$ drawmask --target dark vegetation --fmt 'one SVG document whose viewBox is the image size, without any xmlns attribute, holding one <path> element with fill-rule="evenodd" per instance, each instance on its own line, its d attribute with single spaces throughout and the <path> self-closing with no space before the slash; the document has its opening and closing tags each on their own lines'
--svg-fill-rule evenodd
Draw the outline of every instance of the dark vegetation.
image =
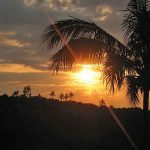
<svg viewBox="0 0 150 150">
<path fill-rule="evenodd" d="M 108 110 L 105 106 L 101 107 L 96 106 L 91 104 L 84 104 L 71 101 L 67 101 L 49 100 L 43 97 L 39 96 L 32 96 L 28 97 L 24 96 L 12 96 L 2 95 L 0 98 L 0 144 L 2 149 L 2 146 L 4 150 L 70 150 L 128 150 L 132 149 L 132 147 L 125 136 L 112 117 Z M 142 124 L 142 110 L 138 108 L 133 108 L 127 109 L 114 109 L 113 110 L 120 120 L 132 138 L 139 149 L 146 149 L 147 144 L 143 143 Z"/>
</svg>

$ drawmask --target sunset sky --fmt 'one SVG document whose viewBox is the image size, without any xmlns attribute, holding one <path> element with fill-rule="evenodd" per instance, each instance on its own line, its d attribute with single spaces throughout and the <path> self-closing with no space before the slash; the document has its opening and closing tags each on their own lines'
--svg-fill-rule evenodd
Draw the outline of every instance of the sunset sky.
<svg viewBox="0 0 150 150">
<path fill-rule="evenodd" d="M 44 96 L 48 97 L 51 90 L 55 91 L 58 98 L 60 93 L 64 93 L 72 91 L 75 95 L 73 99 L 78 101 L 97 104 L 100 99 L 105 99 L 109 105 L 113 105 L 116 107 L 131 107 L 128 101 L 125 93 L 123 88 L 120 92 L 117 92 L 112 96 L 103 84 L 102 80 L 98 76 L 94 77 L 94 82 L 91 83 L 85 82 L 79 79 L 76 74 L 82 70 L 82 66 L 80 70 L 71 72 L 61 73 L 57 75 L 53 75 L 49 72 L 48 67 L 48 61 L 50 57 L 58 49 L 48 50 L 42 49 L 40 45 L 40 40 L 42 33 L 44 29 L 49 23 L 49 18 L 54 21 L 69 18 L 69 16 L 72 16 L 87 20 L 89 19 L 93 21 L 102 28 L 123 42 L 122 35 L 121 24 L 123 17 L 123 12 L 120 10 L 124 10 L 128 0 L 0 0 L 0 12 L 1 16 L 0 21 L 0 94 L 9 93 L 7 94 L 12 94 L 14 90 L 19 90 L 21 95 L 23 87 L 27 85 L 30 85 L 32 89 L 32 94 L 35 95 L 39 93 Z"/>
</svg>

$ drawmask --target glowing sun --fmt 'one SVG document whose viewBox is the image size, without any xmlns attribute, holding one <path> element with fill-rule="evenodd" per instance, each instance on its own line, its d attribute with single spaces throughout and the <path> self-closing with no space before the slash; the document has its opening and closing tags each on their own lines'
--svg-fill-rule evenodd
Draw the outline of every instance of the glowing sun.
<svg viewBox="0 0 150 150">
<path fill-rule="evenodd" d="M 101 74 L 92 69 L 92 66 L 88 65 L 83 65 L 81 71 L 79 71 L 79 72 L 75 74 L 76 79 L 80 82 L 82 82 L 88 84 L 96 84 L 98 82 L 100 75 Z"/>
</svg>

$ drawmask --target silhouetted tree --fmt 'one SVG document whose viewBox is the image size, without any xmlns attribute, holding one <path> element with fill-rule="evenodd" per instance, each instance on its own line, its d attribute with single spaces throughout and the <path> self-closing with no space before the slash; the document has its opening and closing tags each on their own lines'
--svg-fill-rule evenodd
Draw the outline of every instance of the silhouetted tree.
<svg viewBox="0 0 150 150">
<path fill-rule="evenodd" d="M 19 91 L 17 90 L 18 91 L 14 91 L 12 95 L 12 97 L 17 97 L 19 95 Z"/>
<path fill-rule="evenodd" d="M 29 86 L 25 86 L 27 87 L 24 87 L 23 91 L 23 95 L 27 97 L 28 98 L 32 97 L 31 96 L 31 87 Z"/>
<path fill-rule="evenodd" d="M 6 98 L 8 98 L 8 95 L 7 94 L 3 94 L 2 96 L 1 94 L 1 97 Z"/>
<path fill-rule="evenodd" d="M 38 94 L 38 97 L 41 98 L 42 97 L 41 94 Z"/>
<path fill-rule="evenodd" d="M 71 91 L 68 95 L 68 96 L 70 99 L 71 101 L 74 96 L 74 93 L 72 92 Z"/>
<path fill-rule="evenodd" d="M 112 105 L 110 105 L 110 109 L 114 109 L 114 106 Z"/>
<path fill-rule="evenodd" d="M 130 97 L 131 100 L 139 101 L 138 96 L 139 90 L 143 95 L 143 104 L 144 116 L 146 119 L 148 114 L 149 98 L 149 93 L 150 87 L 148 82 L 150 79 L 150 51 L 150 12 L 148 9 L 148 0 L 131 0 L 129 4 L 127 6 L 126 11 L 128 12 L 123 23 L 123 26 L 125 30 L 125 36 L 127 40 L 127 45 L 131 52 L 132 61 L 133 65 L 134 73 L 130 75 L 126 76 L 127 80 L 128 93 L 127 93 Z"/>
<path fill-rule="evenodd" d="M 53 99 L 55 95 L 55 91 L 51 91 L 51 93 L 49 94 L 51 97 L 51 99 Z"/>
<path fill-rule="evenodd" d="M 102 107 L 106 106 L 106 104 L 103 99 L 99 101 L 99 106 Z"/>
<path fill-rule="evenodd" d="M 64 99 L 64 94 L 62 92 L 59 97 L 61 101 Z"/>
<path fill-rule="evenodd" d="M 148 109 L 149 92 L 150 88 L 149 84 L 150 78 L 150 42 L 150 11 L 147 9 L 148 5 L 148 0 L 130 0 L 127 6 L 126 11 L 125 19 L 123 22 L 123 27 L 125 30 L 125 37 L 127 42 L 127 46 L 125 46 L 115 38 L 94 23 L 81 20 L 77 18 L 72 18 L 65 20 L 60 20 L 49 26 L 45 30 L 43 36 L 42 44 L 46 45 L 49 48 L 62 44 L 64 45 L 57 53 L 52 56 L 50 60 L 51 62 L 50 69 L 56 72 L 63 70 L 67 71 L 71 69 L 74 63 L 88 63 L 95 64 L 100 67 L 103 63 L 103 74 L 106 85 L 111 90 L 109 91 L 114 92 L 116 86 L 119 90 L 125 82 L 127 86 L 127 95 L 131 103 L 135 106 L 139 101 L 139 90 L 143 95 L 143 105 L 144 115 L 147 119 Z"/>
<path fill-rule="evenodd" d="M 70 96 L 66 93 L 64 96 L 64 99 L 67 101 L 69 97 Z"/>
</svg>

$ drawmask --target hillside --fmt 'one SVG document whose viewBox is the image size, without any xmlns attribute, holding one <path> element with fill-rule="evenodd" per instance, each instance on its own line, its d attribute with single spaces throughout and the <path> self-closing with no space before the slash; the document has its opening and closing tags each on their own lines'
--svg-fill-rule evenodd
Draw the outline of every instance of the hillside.
<svg viewBox="0 0 150 150">
<path fill-rule="evenodd" d="M 0 143 L 1 147 L 5 150 L 71 150 L 111 150 L 131 150 L 133 149 L 121 130 L 116 123 L 107 109 L 108 108 L 100 108 L 94 105 L 90 104 L 84 104 L 70 101 L 66 102 L 62 102 L 54 100 L 53 101 L 49 101 L 43 98 L 33 97 L 29 99 L 25 98 L 1 96 L 0 99 Z M 115 114 L 116 114 L 133 139 L 136 145 L 141 149 L 145 149 L 145 144 L 143 143 L 142 130 L 142 113 L 141 109 L 134 108 L 136 109 L 114 109 Z"/>
</svg>

